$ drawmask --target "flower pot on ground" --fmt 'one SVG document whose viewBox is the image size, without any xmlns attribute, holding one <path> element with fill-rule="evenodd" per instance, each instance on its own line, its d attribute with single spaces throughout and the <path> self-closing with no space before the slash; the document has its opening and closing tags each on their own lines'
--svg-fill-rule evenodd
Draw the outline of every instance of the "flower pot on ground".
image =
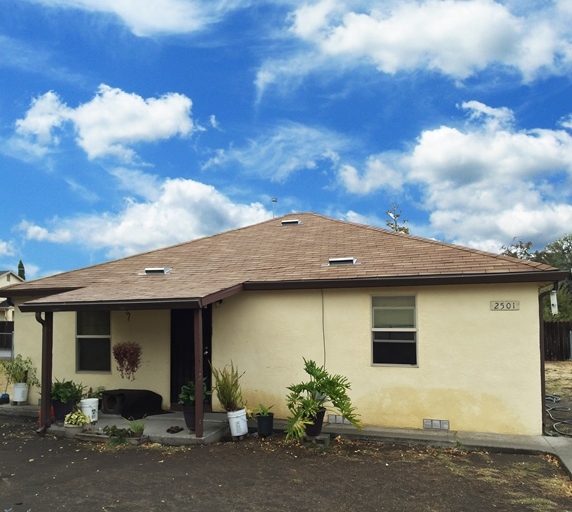
<svg viewBox="0 0 572 512">
<path fill-rule="evenodd" d="M 56 422 L 64 421 L 65 416 L 69 413 L 73 411 L 82 398 L 85 387 L 72 381 L 67 381 L 64 379 L 60 381 L 56 379 L 51 388 L 51 398 Z"/>
<path fill-rule="evenodd" d="M 143 435 L 145 427 L 145 423 L 143 421 L 139 420 L 129 419 L 131 420 L 126 420 L 128 424 L 130 433 L 130 437 L 135 438 L 141 438 Z"/>
<path fill-rule="evenodd" d="M 257 420 L 257 424 L 258 432 L 259 437 L 264 438 L 269 436 L 273 434 L 273 422 L 274 414 L 269 410 L 274 406 L 266 407 L 261 403 L 257 408 L 252 411 Z"/>
<path fill-rule="evenodd" d="M 90 422 L 90 418 L 84 414 L 80 411 L 76 410 L 69 413 L 65 416 L 64 421 L 64 437 L 69 438 L 74 438 L 77 434 L 82 432 L 85 425 Z"/>
<path fill-rule="evenodd" d="M 0 361 L 0 370 L 6 377 L 7 384 L 13 384 L 13 394 L 12 401 L 19 403 L 26 403 L 29 386 L 40 386 L 37 376 L 37 371 L 30 357 L 24 359 L 19 353 L 10 361 Z"/>
<path fill-rule="evenodd" d="M 286 402 L 291 415 L 287 419 L 287 438 L 300 438 L 306 435 L 314 437 L 321 433 L 324 414 L 328 410 L 340 415 L 357 428 L 361 430 L 361 424 L 355 410 L 347 393 L 351 386 L 346 377 L 339 375 L 331 375 L 322 367 L 318 367 L 314 361 L 304 359 L 304 370 L 310 377 L 310 381 L 289 386 L 290 393 L 287 397 Z"/>
<path fill-rule="evenodd" d="M 182 386 L 178 402 L 182 407 L 185 423 L 189 430 L 194 431 L 195 429 L 195 413 L 196 409 L 195 405 L 196 399 L 196 387 L 193 381 L 189 381 L 188 384 Z M 213 393 L 207 389 L 206 383 L 203 382 L 203 396 L 205 397 Z"/>
<path fill-rule="evenodd" d="M 244 372 L 241 375 L 231 361 L 230 367 L 228 365 L 221 369 L 212 368 L 212 374 L 216 384 L 213 388 L 220 404 L 227 413 L 232 437 L 239 437 L 248 434 L 247 415 L 239 381 Z"/>
</svg>

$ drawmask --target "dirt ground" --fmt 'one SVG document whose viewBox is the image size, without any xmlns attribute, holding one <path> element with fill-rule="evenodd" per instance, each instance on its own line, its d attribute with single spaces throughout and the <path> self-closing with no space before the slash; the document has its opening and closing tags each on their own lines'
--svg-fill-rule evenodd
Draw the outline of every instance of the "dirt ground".
<svg viewBox="0 0 572 512">
<path fill-rule="evenodd" d="M 207 446 L 168 448 L 152 444 L 135 447 L 112 447 L 36 435 L 32 418 L 0 417 L 0 510 L 34 512 L 62 510 L 79 511 L 179 511 L 183 510 L 212 511 L 313 511 L 318 510 L 341 511 L 540 511 L 572 511 L 572 482 L 552 457 L 544 456 L 470 453 L 457 449 L 441 449 L 337 440 L 327 449 L 309 448 L 284 442 L 283 436 L 275 435 L 265 442 L 253 436 L 239 442 L 226 441 Z"/>
</svg>

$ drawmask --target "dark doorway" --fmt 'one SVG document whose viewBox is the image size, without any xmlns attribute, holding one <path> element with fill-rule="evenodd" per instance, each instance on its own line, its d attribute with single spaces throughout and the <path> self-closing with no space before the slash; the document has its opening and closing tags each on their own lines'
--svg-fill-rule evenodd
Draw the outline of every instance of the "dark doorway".
<svg viewBox="0 0 572 512">
<path fill-rule="evenodd" d="M 177 309 L 171 311 L 171 409 L 176 410 L 181 409 L 178 405 L 178 396 L 183 385 L 194 379 L 194 309 Z M 210 368 L 212 337 L 212 308 L 210 304 L 202 310 L 203 318 L 203 374 L 207 389 L 211 389 L 211 366 Z M 205 410 L 210 411 L 210 396 L 205 396 Z"/>
</svg>

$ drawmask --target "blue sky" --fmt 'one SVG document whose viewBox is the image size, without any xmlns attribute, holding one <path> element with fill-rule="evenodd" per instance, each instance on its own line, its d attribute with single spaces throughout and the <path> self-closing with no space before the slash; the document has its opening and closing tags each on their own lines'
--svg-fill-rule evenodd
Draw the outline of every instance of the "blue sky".
<svg viewBox="0 0 572 512">
<path fill-rule="evenodd" d="M 496 252 L 515 237 L 534 242 L 536 250 L 572 230 L 572 3 L 568 0 L 320 0 L 307 2 L 282 0 L 2 0 L 0 7 L 0 171 L 4 185 L 0 229 L 0 269 L 16 269 L 21 258 L 31 278 L 80 267 L 266 220 L 272 217 L 273 197 L 276 216 L 304 210 L 384 227 L 392 203 L 398 204 L 413 234 Z"/>
</svg>

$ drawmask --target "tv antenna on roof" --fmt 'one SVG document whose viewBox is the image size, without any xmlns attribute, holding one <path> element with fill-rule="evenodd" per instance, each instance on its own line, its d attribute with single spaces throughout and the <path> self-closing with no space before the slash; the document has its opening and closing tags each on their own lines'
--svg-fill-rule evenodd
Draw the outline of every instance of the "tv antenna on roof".
<svg viewBox="0 0 572 512">
<path fill-rule="evenodd" d="M 271 199 L 272 203 L 272 209 L 273 219 L 275 216 L 275 202 L 276 204 L 278 200 L 277 198 L 273 198 Z"/>
</svg>

